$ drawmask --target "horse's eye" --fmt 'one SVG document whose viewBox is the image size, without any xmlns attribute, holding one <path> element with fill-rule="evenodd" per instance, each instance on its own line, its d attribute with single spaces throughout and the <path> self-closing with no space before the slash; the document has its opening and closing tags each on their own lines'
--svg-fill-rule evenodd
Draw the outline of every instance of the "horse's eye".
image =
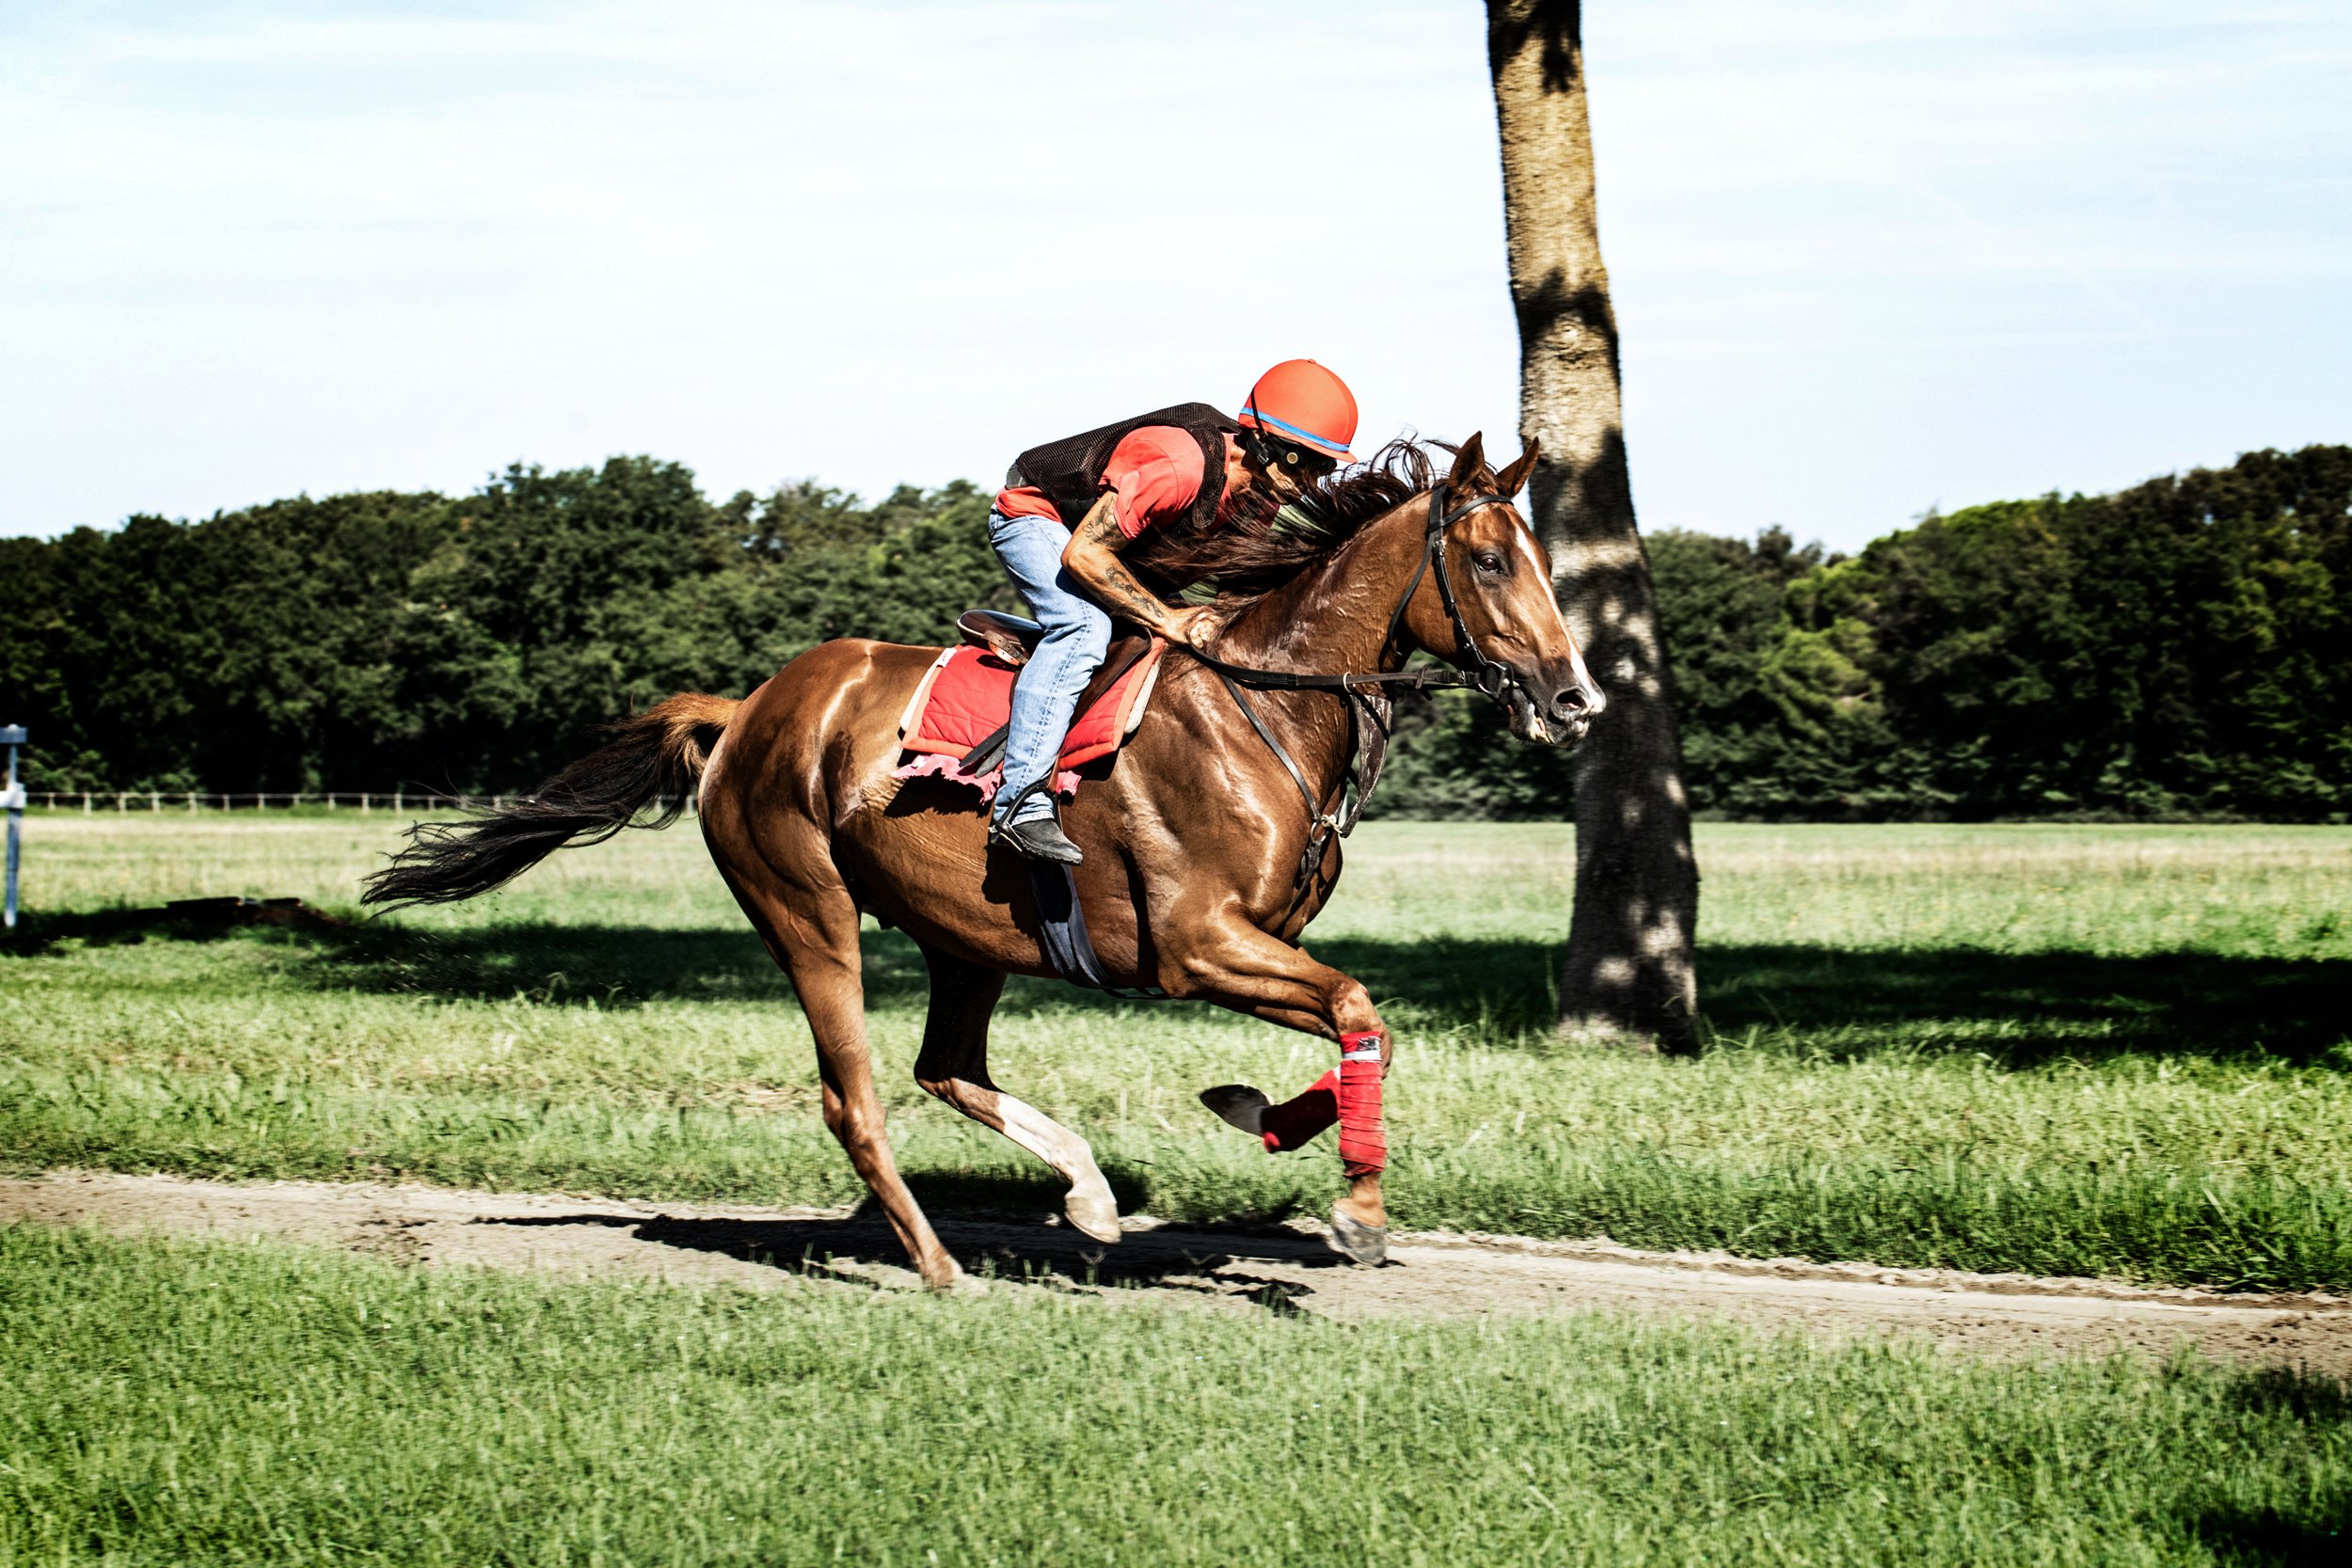
<svg viewBox="0 0 2352 1568">
<path fill-rule="evenodd" d="M 1503 563 L 1500 556 L 1491 552 L 1479 552 L 1475 558 L 1475 563 L 1481 571 L 1494 575 L 1502 575 Z"/>
</svg>

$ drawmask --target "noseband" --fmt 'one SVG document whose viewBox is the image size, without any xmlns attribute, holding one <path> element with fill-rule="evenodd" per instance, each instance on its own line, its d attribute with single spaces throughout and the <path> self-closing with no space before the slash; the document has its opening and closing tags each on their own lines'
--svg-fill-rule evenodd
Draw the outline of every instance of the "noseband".
<svg viewBox="0 0 2352 1568">
<path fill-rule="evenodd" d="M 1312 827 L 1296 873 L 1293 896 L 1281 918 L 1284 923 L 1305 898 L 1326 857 L 1332 838 L 1349 836 L 1379 778 L 1388 735 L 1388 689 L 1471 689 L 1499 703 L 1524 689 L 1515 674 L 1481 648 L 1462 615 L 1447 563 L 1446 534 L 1454 523 L 1483 507 L 1504 504 L 1507 497 L 1475 496 L 1448 511 L 1444 483 L 1432 487 L 1422 555 L 1392 611 L 1381 650 L 1401 647 L 1398 639 L 1408 606 L 1433 564 L 1441 602 L 1457 642 L 1458 667 L 1413 671 L 1325 673 L 1285 672 L 1233 665 L 1189 646 L 1184 650 L 1217 674 L 1259 736 L 1282 765 L 1304 800 Z M 1342 696 L 1349 712 L 1348 777 L 1343 779 L 1340 809 L 1327 813 L 1302 769 L 1248 700 L 1243 689 L 1330 690 Z"/>
</svg>

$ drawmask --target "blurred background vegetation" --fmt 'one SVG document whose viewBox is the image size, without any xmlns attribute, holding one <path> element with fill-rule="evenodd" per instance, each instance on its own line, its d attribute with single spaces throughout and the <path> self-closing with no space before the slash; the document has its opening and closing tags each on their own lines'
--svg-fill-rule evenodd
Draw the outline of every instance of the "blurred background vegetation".
<svg viewBox="0 0 2352 1568">
<path fill-rule="evenodd" d="M 937 643 L 964 607 L 1015 604 L 985 544 L 988 493 L 964 483 L 867 501 L 811 483 L 712 502 L 681 465 L 628 456 L 590 471 L 515 467 L 467 498 L 386 492 L 275 501 L 191 523 L 136 515 L 119 530 L 0 540 L 8 616 L 0 648 L 0 720 L 31 726 L 28 785 L 37 790 L 526 789 L 578 752 L 597 724 L 682 689 L 741 694 L 815 641 L 846 635 Z M 1773 528 L 1750 540 L 1667 531 L 1646 540 L 1675 663 L 1693 806 L 1709 815 L 1767 818 L 2236 818 L 2340 822 L 2352 814 L 2352 446 L 2315 446 L 2155 480 L 2109 496 L 2048 496 L 1928 516 L 1842 559 Z M 1511 742 L 1486 704 L 1450 691 L 1403 705 L 1391 771 L 1375 813 L 1395 816 L 1556 818 L 1569 810 L 1566 758 Z"/>
</svg>

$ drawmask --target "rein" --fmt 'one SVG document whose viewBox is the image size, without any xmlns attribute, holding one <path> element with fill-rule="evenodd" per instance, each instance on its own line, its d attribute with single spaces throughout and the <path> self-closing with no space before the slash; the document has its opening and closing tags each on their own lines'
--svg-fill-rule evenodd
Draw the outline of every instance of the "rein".
<svg viewBox="0 0 2352 1568">
<path fill-rule="evenodd" d="M 1408 606 L 1434 562 L 1440 598 L 1468 670 L 1454 668 L 1412 671 L 1326 673 L 1277 671 L 1232 664 L 1188 646 L 1183 650 L 1217 674 L 1255 732 L 1284 768 L 1305 802 L 1311 828 L 1295 879 L 1294 894 L 1279 923 L 1286 922 L 1305 899 L 1334 839 L 1349 837 L 1379 779 L 1389 731 L 1389 689 L 1472 689 L 1500 703 L 1518 685 L 1511 672 L 1482 650 L 1464 620 L 1449 575 L 1445 538 L 1450 526 L 1474 511 L 1507 501 L 1501 496 L 1476 496 L 1448 512 L 1444 483 L 1432 488 L 1423 553 L 1391 613 L 1381 652 L 1394 646 Z M 1244 687 L 1280 690 L 1329 690 L 1342 696 L 1348 709 L 1349 732 L 1340 809 L 1328 813 L 1297 763 L 1248 700 Z"/>
<path fill-rule="evenodd" d="M 1267 689 L 1323 689 L 1356 695 L 1364 689 L 1397 688 L 1418 690 L 1444 688 L 1470 688 L 1498 700 L 1516 683 L 1508 669 L 1484 653 L 1462 617 L 1447 567 L 1445 536 L 1452 524 L 1481 508 L 1506 503 L 1507 497 L 1476 496 L 1450 512 L 1445 511 L 1446 487 L 1441 482 L 1430 491 L 1429 520 L 1422 557 L 1391 615 L 1383 650 L 1393 644 L 1409 603 L 1434 561 L 1441 601 L 1458 642 L 1475 673 L 1456 669 L 1327 673 L 1278 671 L 1232 664 L 1187 645 L 1184 651 L 1232 683 Z"/>
</svg>

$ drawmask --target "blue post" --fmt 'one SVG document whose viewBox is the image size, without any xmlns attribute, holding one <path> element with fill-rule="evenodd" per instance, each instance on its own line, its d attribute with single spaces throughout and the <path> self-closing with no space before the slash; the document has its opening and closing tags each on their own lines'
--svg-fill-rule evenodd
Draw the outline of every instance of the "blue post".
<svg viewBox="0 0 2352 1568">
<path fill-rule="evenodd" d="M 5 927 L 13 930 L 18 920 L 18 883 L 22 821 L 26 793 L 18 779 L 18 748 L 26 742 L 26 731 L 23 725 L 0 726 L 0 743 L 8 747 L 6 791 L 0 798 L 8 812 L 5 896 Z"/>
</svg>

